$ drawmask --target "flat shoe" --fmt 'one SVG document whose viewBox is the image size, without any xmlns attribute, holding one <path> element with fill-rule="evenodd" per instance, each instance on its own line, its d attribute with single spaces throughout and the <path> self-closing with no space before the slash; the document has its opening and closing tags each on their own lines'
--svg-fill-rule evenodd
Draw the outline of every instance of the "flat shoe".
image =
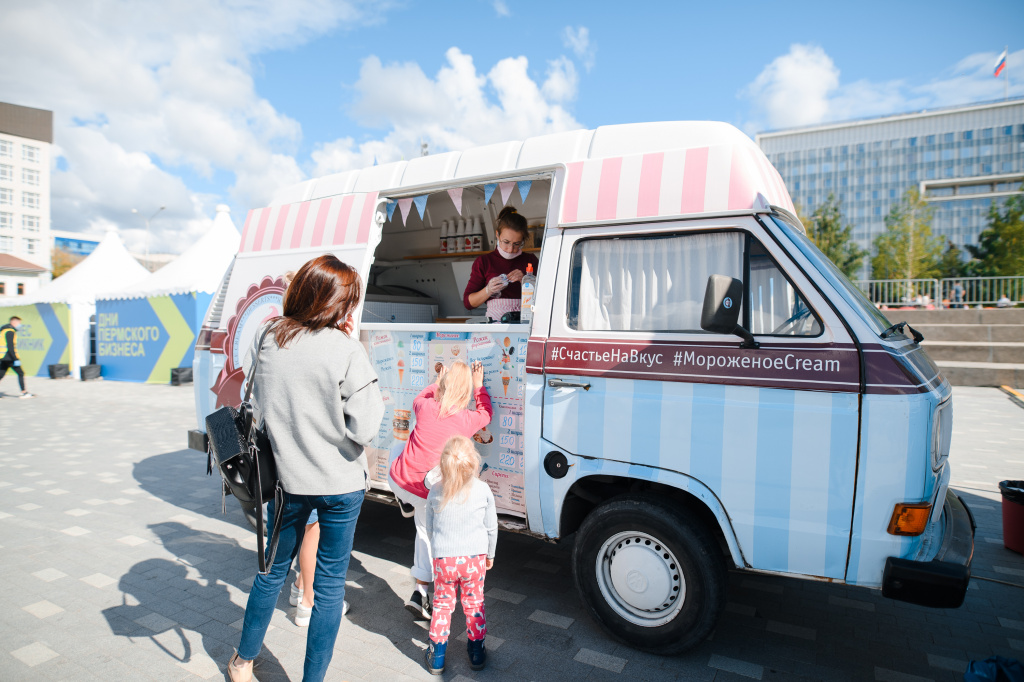
<svg viewBox="0 0 1024 682">
<path fill-rule="evenodd" d="M 231 682 L 252 682 L 253 678 L 252 670 L 253 668 L 253 662 L 248 660 L 247 665 L 239 667 L 234 666 L 235 662 L 240 660 L 236 651 L 229 661 L 227 667 L 227 675 Z"/>
</svg>

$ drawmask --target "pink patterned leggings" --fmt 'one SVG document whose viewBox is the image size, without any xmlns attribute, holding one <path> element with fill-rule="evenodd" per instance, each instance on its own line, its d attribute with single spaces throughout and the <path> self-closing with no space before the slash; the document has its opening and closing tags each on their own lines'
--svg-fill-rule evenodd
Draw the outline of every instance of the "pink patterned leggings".
<svg viewBox="0 0 1024 682">
<path fill-rule="evenodd" d="M 443 643 L 447 641 L 451 630 L 451 620 L 456 598 L 456 585 L 461 593 L 462 606 L 466 619 L 468 639 L 473 640 L 482 640 L 486 634 L 486 622 L 484 602 L 484 581 L 486 573 L 486 555 L 435 558 L 433 563 L 434 575 L 434 590 L 433 609 L 429 632 L 430 639 L 436 643 Z"/>
</svg>

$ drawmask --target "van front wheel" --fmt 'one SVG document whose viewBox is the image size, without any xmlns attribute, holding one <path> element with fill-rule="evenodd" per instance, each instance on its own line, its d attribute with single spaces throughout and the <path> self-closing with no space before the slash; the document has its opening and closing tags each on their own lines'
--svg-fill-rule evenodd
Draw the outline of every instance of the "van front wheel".
<svg viewBox="0 0 1024 682">
<path fill-rule="evenodd" d="M 614 637 L 635 648 L 663 655 L 675 654 L 696 646 L 711 633 L 726 601 L 726 576 L 724 560 L 713 536 L 694 515 L 662 498 L 629 495 L 613 499 L 591 512 L 578 530 L 573 555 L 573 570 L 577 588 L 594 617 Z"/>
</svg>

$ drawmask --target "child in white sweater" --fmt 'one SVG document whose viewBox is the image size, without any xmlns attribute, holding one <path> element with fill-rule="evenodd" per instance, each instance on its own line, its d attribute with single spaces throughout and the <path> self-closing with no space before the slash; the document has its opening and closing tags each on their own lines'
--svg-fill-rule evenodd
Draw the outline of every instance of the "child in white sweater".
<svg viewBox="0 0 1024 682">
<path fill-rule="evenodd" d="M 433 610 L 429 632 L 430 643 L 427 653 L 427 667 L 432 674 L 439 675 L 443 672 L 446 649 L 456 597 L 456 586 L 460 592 L 467 625 L 469 659 L 473 670 L 483 670 L 486 657 L 484 642 L 486 627 L 484 603 L 484 573 L 493 566 L 497 537 L 497 517 L 494 499 L 489 487 L 478 478 L 481 462 L 472 441 L 464 436 L 454 436 L 446 442 L 440 458 L 441 480 L 430 490 L 426 505 L 426 528 L 433 552 L 434 588 Z"/>
</svg>

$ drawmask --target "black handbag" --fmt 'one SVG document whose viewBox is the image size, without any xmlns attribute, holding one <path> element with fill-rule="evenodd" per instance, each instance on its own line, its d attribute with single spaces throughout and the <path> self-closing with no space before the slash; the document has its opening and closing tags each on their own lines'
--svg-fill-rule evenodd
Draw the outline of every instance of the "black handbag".
<svg viewBox="0 0 1024 682">
<path fill-rule="evenodd" d="M 251 400 L 254 381 L 259 363 L 260 352 L 271 325 L 261 333 L 253 365 L 247 383 L 243 400 L 238 409 L 227 406 L 220 408 L 205 419 L 208 437 L 208 474 L 212 474 L 214 461 L 221 475 L 224 489 L 238 499 L 244 510 L 252 510 L 256 523 L 259 574 L 267 574 L 276 554 L 284 504 L 284 492 L 279 481 L 271 443 L 265 426 L 254 423 L 254 410 Z M 274 501 L 274 516 L 272 528 L 268 539 L 269 555 L 265 550 L 264 538 L 266 531 L 262 506 L 271 497 Z"/>
</svg>

